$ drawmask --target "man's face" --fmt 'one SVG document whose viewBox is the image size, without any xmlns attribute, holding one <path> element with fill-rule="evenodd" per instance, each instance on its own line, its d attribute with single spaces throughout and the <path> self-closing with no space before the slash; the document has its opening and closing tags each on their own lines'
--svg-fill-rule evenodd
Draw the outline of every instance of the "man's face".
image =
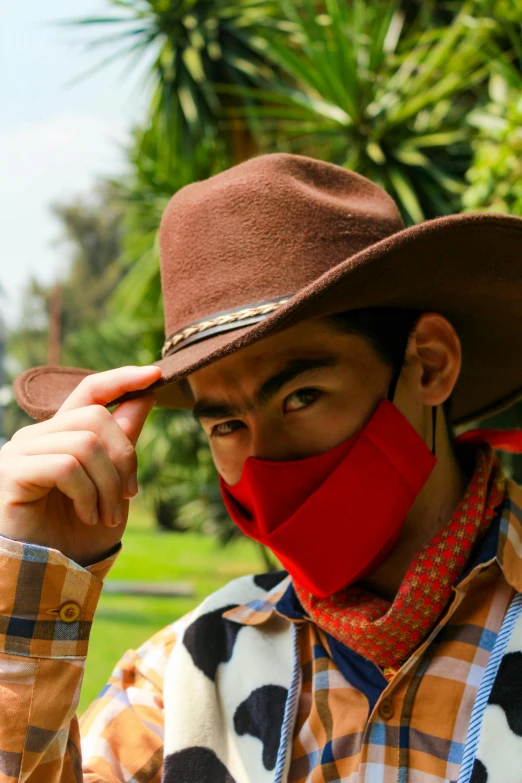
<svg viewBox="0 0 522 783">
<path fill-rule="evenodd" d="M 347 439 L 364 425 L 381 399 L 386 396 L 393 372 L 363 336 L 341 333 L 325 319 L 310 320 L 244 348 L 190 375 L 188 381 L 195 401 L 194 413 L 207 434 L 216 468 L 228 484 L 239 482 L 245 460 L 250 456 L 271 460 L 294 460 L 323 453 Z M 398 388 L 396 404 L 415 427 L 421 411 L 412 396 Z M 405 385 L 401 375 L 401 388 Z"/>
</svg>

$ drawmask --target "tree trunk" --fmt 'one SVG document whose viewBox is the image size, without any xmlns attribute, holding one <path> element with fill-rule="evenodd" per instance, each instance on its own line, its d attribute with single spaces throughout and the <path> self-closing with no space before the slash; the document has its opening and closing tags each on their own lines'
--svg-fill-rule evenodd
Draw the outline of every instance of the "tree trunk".
<svg viewBox="0 0 522 783">
<path fill-rule="evenodd" d="M 154 512 L 157 524 L 160 530 L 168 532 L 185 532 L 185 528 L 180 525 L 178 521 L 177 508 L 176 504 L 171 501 L 158 500 L 154 504 Z"/>
</svg>

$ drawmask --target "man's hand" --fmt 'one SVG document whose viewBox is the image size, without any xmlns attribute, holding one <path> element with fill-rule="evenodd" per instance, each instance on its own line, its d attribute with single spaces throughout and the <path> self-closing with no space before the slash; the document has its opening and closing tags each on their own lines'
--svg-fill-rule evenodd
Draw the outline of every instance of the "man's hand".
<svg viewBox="0 0 522 783">
<path fill-rule="evenodd" d="M 153 393 L 122 403 L 111 414 L 104 406 L 126 392 L 144 389 L 161 376 L 161 368 L 153 366 L 146 367 L 126 366 L 86 377 L 70 395 L 51 419 L 21 428 L 0 450 L 0 534 L 14 539 L 57 549 L 81 565 L 86 565 L 103 557 L 122 537 L 127 521 L 130 497 L 137 493 L 137 460 L 135 446 L 145 421 L 155 401 Z"/>
</svg>

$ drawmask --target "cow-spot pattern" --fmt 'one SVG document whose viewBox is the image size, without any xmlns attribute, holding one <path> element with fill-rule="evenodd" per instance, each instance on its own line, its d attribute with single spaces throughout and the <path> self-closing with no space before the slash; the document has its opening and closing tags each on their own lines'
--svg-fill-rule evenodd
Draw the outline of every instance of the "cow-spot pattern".
<svg viewBox="0 0 522 783">
<path fill-rule="evenodd" d="M 510 652 L 503 657 L 489 697 L 482 724 L 482 731 L 488 733 L 488 742 L 480 745 L 474 765 L 470 783 L 522 783 L 522 651 Z"/>
<path fill-rule="evenodd" d="M 163 780 L 178 783 L 192 783 L 197 780 L 203 783 L 236 783 L 224 765 L 212 750 L 202 747 L 192 747 L 170 755 L 165 760 Z"/>
<path fill-rule="evenodd" d="M 261 740 L 263 747 L 263 764 L 267 770 L 271 770 L 275 768 L 282 724 L 288 691 L 283 687 L 275 685 L 266 685 L 255 690 L 239 705 L 234 716 L 234 726 L 236 733 L 240 736 L 248 734 Z"/>
<path fill-rule="evenodd" d="M 194 664 L 200 670 L 210 679 L 214 682 L 218 666 L 222 663 L 230 661 L 237 636 L 243 626 L 222 617 L 223 612 L 236 607 L 236 605 L 228 605 L 205 614 L 195 620 L 186 630 L 183 638 L 183 642 L 191 656 Z"/>
<path fill-rule="evenodd" d="M 233 718 L 234 729 L 238 737 L 249 736 L 260 741 L 262 748 L 262 764 L 267 771 L 275 769 L 288 690 L 280 685 L 269 684 L 255 689 L 236 706 Z M 196 618 L 185 630 L 182 644 L 188 652 L 195 667 L 214 683 L 221 665 L 233 665 L 234 647 L 244 626 L 222 617 L 223 613 L 238 604 L 226 603 L 218 608 L 207 612 Z M 233 776 L 213 749 L 201 746 L 192 746 L 167 755 L 164 762 L 162 783 L 236 783 Z M 285 570 L 253 576 L 251 582 L 266 593 L 288 576 Z"/>
</svg>

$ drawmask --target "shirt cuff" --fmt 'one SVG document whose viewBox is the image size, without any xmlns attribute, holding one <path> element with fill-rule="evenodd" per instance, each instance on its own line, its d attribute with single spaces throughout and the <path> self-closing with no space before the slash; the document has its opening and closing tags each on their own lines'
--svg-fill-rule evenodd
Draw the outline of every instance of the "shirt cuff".
<svg viewBox="0 0 522 783">
<path fill-rule="evenodd" d="M 108 557 L 84 568 L 57 550 L 14 540 L 0 535 L 0 652 L 32 657 L 63 658 L 86 657 L 92 622 L 104 581 L 121 548 L 121 543 Z"/>
</svg>

